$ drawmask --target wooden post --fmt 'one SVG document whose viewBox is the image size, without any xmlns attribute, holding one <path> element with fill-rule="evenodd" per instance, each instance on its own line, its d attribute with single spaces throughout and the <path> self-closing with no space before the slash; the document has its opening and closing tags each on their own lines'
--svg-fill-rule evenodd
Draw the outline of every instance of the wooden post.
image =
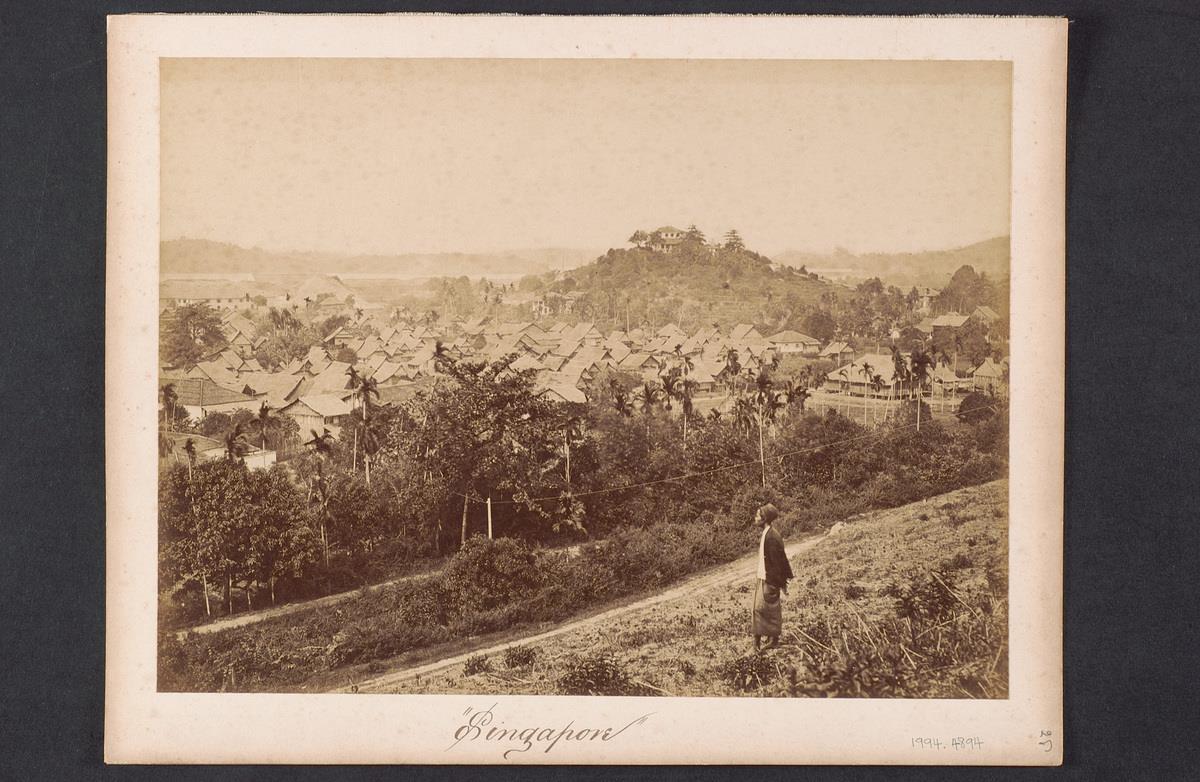
<svg viewBox="0 0 1200 782">
<path fill-rule="evenodd" d="M 468 498 L 465 493 L 463 496 L 463 503 L 461 525 L 460 546 L 465 544 L 467 529 Z"/>
<path fill-rule="evenodd" d="M 489 540 L 493 539 L 492 512 L 492 507 L 490 494 L 489 494 L 486 502 L 487 512 L 488 536 Z"/>
</svg>

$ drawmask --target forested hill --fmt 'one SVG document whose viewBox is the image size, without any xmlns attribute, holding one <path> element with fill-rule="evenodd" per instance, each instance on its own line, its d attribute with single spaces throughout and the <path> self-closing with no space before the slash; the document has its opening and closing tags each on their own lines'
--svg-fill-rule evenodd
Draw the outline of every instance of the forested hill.
<svg viewBox="0 0 1200 782">
<path fill-rule="evenodd" d="M 676 322 L 688 331 L 715 325 L 725 330 L 739 323 L 753 324 L 768 334 L 787 328 L 800 329 L 805 316 L 821 307 L 823 293 L 828 302 L 838 287 L 793 268 L 777 266 L 769 259 L 745 248 L 684 245 L 670 255 L 643 248 L 613 249 L 590 264 L 574 270 L 551 287 L 561 293 L 576 292 L 596 321 L 615 328 L 657 327 Z"/>
</svg>

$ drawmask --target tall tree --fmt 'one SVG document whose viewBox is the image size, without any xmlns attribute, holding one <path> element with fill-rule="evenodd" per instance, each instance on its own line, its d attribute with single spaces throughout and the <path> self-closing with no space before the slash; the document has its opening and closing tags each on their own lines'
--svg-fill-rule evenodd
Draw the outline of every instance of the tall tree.
<svg viewBox="0 0 1200 782">
<path fill-rule="evenodd" d="M 226 341 L 221 328 L 222 323 L 218 312 L 203 302 L 178 306 L 167 312 L 162 319 L 162 351 L 164 359 L 173 366 L 190 366 L 219 349 Z"/>
</svg>

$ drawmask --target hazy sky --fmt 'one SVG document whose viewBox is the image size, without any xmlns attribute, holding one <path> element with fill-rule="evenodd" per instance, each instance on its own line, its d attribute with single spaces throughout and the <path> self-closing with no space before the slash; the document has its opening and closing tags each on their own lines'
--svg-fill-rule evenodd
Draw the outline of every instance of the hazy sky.
<svg viewBox="0 0 1200 782">
<path fill-rule="evenodd" d="M 771 254 L 785 249 L 891 251 L 947 248 L 1009 233 L 1011 73 L 1008 63 L 673 60 L 199 60 L 162 60 L 162 237 L 204 238 L 272 249 L 372 253 L 478 251 L 538 247 L 619 247 L 635 228 L 696 224 L 712 238 L 736 226 L 750 247 Z"/>
</svg>

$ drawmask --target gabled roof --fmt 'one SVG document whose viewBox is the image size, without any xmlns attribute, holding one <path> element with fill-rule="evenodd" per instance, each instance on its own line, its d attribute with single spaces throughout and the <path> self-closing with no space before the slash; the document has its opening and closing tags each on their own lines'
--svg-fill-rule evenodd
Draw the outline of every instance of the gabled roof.
<svg viewBox="0 0 1200 782">
<path fill-rule="evenodd" d="M 969 315 L 963 315 L 956 313 L 946 313 L 932 320 L 932 327 L 940 327 L 959 328 L 969 319 Z"/>
<path fill-rule="evenodd" d="M 985 305 L 978 305 L 972 314 L 979 316 L 986 320 L 997 320 L 1000 316 L 993 309 Z"/>
<path fill-rule="evenodd" d="M 585 403 L 587 398 L 583 391 L 573 386 L 559 384 L 547 385 L 542 393 L 547 396 L 560 402 Z"/>
<path fill-rule="evenodd" d="M 819 340 L 809 336 L 793 330 L 785 330 L 767 338 L 767 341 L 774 344 L 791 344 L 820 345 Z"/>
<path fill-rule="evenodd" d="M 378 383 L 383 383 L 394 378 L 401 369 L 401 364 L 385 360 L 371 373 L 370 377 Z"/>
<path fill-rule="evenodd" d="M 870 375 L 879 375 L 884 385 L 891 385 L 895 378 L 895 368 L 892 355 L 888 354 L 865 354 L 851 363 L 827 373 L 826 379 L 837 382 L 843 379 L 839 373 L 845 371 L 847 380 L 851 383 L 864 384 L 870 382 L 863 370 L 864 365 L 870 365 Z"/>
<path fill-rule="evenodd" d="M 510 368 L 516 371 L 532 370 L 537 371 L 545 371 L 544 365 L 535 358 L 529 355 L 523 355 L 516 358 L 513 362 L 509 364 Z"/>
<path fill-rule="evenodd" d="M 1002 378 L 1002 369 L 989 357 L 984 360 L 980 365 L 973 370 L 972 377 Z"/>
<path fill-rule="evenodd" d="M 607 344 L 607 348 L 612 359 L 618 363 L 630 355 L 632 351 L 630 347 L 620 342 L 616 342 Z"/>
<path fill-rule="evenodd" d="M 569 339 L 565 337 L 560 344 L 551 351 L 555 355 L 564 356 L 568 357 L 574 355 L 580 349 L 582 342 L 578 339 Z"/>
<path fill-rule="evenodd" d="M 755 330 L 754 326 L 750 324 L 740 323 L 734 327 L 730 335 L 732 340 L 739 341 L 750 339 L 762 340 L 761 335 Z"/>
<path fill-rule="evenodd" d="M 192 407 L 201 406 L 205 407 L 240 402 L 244 403 L 248 409 L 256 405 L 256 400 L 230 387 L 219 385 L 205 378 L 186 378 L 167 380 L 175 386 L 177 404 Z M 160 388 L 168 383 L 160 383 Z"/>
<path fill-rule="evenodd" d="M 835 356 L 847 352 L 854 352 L 847 343 L 839 341 L 840 342 L 831 342 L 820 352 L 819 356 L 823 357 L 828 356 Z"/>
<path fill-rule="evenodd" d="M 228 387 L 236 387 L 238 383 L 236 376 L 224 361 L 201 362 L 187 372 L 187 376 L 191 378 L 198 378 L 203 377 L 215 383 Z"/>
<path fill-rule="evenodd" d="M 656 358 L 648 353 L 642 352 L 632 353 L 619 363 L 620 369 L 627 370 L 639 370 L 649 363 L 659 365 L 660 363 Z"/>
<path fill-rule="evenodd" d="M 245 374 L 238 379 L 243 385 L 242 392 L 258 397 L 264 397 L 269 407 L 280 408 L 294 399 L 294 393 L 299 387 L 302 381 L 300 376 L 283 372 L 277 373 L 255 372 Z"/>
<path fill-rule="evenodd" d="M 348 393 L 347 389 L 350 379 L 346 372 L 351 367 L 349 363 L 333 361 L 329 363 L 327 367 L 313 378 L 310 386 L 304 390 L 305 396 L 341 395 Z"/>
<path fill-rule="evenodd" d="M 317 395 L 304 395 L 284 407 L 282 412 L 286 413 L 300 406 L 306 407 L 322 417 L 332 417 L 346 415 L 351 412 L 351 406 L 348 402 L 335 395 Z"/>
<path fill-rule="evenodd" d="M 242 365 L 243 360 L 239 354 L 229 348 L 221 352 L 219 360 L 231 369 L 236 370 Z"/>
</svg>

